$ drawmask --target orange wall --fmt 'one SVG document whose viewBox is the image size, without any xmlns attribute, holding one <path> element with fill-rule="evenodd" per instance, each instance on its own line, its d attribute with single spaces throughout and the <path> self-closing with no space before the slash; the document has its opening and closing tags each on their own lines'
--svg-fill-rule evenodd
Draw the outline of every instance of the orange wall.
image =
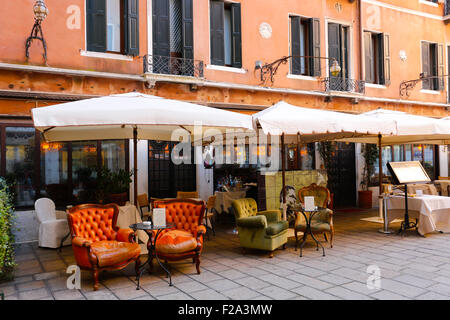
<svg viewBox="0 0 450 320">
<path fill-rule="evenodd" d="M 146 89 L 144 83 L 135 81 L 103 79 L 90 77 L 78 77 L 59 76 L 33 72 L 13 72 L 0 70 L 0 90 L 15 90 L 100 95 L 136 90 L 189 101 L 257 105 L 270 105 L 282 99 L 298 105 L 357 112 L 370 110 L 381 106 L 425 115 L 446 116 L 448 111 L 441 107 L 416 106 L 408 104 L 408 100 L 446 103 L 446 91 L 438 94 L 421 93 L 419 83 L 408 99 L 404 98 L 405 103 L 379 103 L 362 101 L 353 105 L 349 99 L 334 99 L 330 102 L 325 102 L 323 97 L 313 97 L 297 95 L 202 87 L 192 92 L 187 85 L 159 83 L 152 89 Z M 283 56 L 289 55 L 289 14 L 320 18 L 321 26 L 321 55 L 326 56 L 326 20 L 351 25 L 351 74 L 354 79 L 360 79 L 359 52 L 359 27 L 357 2 L 329 0 L 238 0 L 242 6 L 242 50 L 244 74 L 205 68 L 205 78 L 210 81 L 260 86 L 259 71 L 254 71 L 255 61 L 271 62 Z M 366 88 L 366 96 L 395 99 L 400 99 L 399 85 L 402 80 L 416 79 L 421 71 L 420 50 L 420 39 L 446 44 L 450 34 L 450 26 L 439 20 L 423 17 L 398 10 L 402 8 L 442 17 L 443 5 L 436 7 L 420 4 L 418 0 L 386 0 L 374 2 L 394 6 L 395 10 L 367 3 L 363 3 L 363 28 L 388 33 L 391 38 L 391 84 L 383 88 Z M 43 28 L 48 48 L 48 66 L 53 67 L 133 74 L 142 74 L 143 62 L 142 56 L 149 51 L 147 43 L 147 0 L 140 0 L 140 56 L 128 61 L 80 56 L 80 50 L 86 50 L 84 0 L 45 0 L 50 12 L 43 24 Z M 36 41 L 32 44 L 30 62 L 25 60 L 25 43 L 33 24 L 32 8 L 34 0 L 3 1 L 0 13 L 0 56 L 0 62 L 23 64 L 43 65 L 41 44 Z M 195 59 L 203 60 L 206 66 L 210 64 L 209 0 L 194 0 L 194 43 Z M 287 79 L 289 65 L 282 65 L 279 69 L 273 85 L 265 84 L 274 88 L 323 91 L 323 84 L 316 79 L 309 80 Z M 0 114 L 29 114 L 29 109 L 23 104 L 16 105 L 8 100 L 11 105 L 7 108 L 5 103 L 0 104 Z M 80 28 L 69 29 L 67 24 L 71 17 L 68 8 L 80 8 Z M 258 28 L 263 21 L 272 26 L 272 37 L 266 40 L 260 36 Z M 406 62 L 400 61 L 398 52 L 405 49 L 408 57 Z M 322 77 L 326 76 L 324 59 L 322 63 Z"/>
</svg>

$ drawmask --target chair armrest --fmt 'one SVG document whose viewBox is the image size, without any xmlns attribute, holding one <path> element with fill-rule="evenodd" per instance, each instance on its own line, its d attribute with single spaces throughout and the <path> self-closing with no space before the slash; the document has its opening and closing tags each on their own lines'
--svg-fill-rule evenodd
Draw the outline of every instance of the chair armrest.
<svg viewBox="0 0 450 320">
<path fill-rule="evenodd" d="M 63 219 L 67 220 L 67 213 L 65 211 L 57 210 L 55 212 L 56 215 L 56 219 Z"/>
<path fill-rule="evenodd" d="M 202 239 L 201 239 L 206 232 L 206 227 L 203 225 L 199 225 L 197 230 L 197 234 L 196 238 L 197 242 L 197 250 L 200 250 L 202 246 Z"/>
<path fill-rule="evenodd" d="M 255 216 L 239 218 L 236 221 L 237 226 L 247 228 L 266 228 L 267 226 L 267 219 L 265 215 L 257 215 Z"/>
<path fill-rule="evenodd" d="M 332 219 L 333 212 L 331 209 L 325 208 L 317 213 L 313 216 L 313 220 L 319 220 L 323 222 L 330 222 Z"/>
<path fill-rule="evenodd" d="M 132 229 L 128 228 L 123 228 L 125 229 L 119 229 L 117 233 L 116 240 L 120 242 L 128 242 L 132 243 L 135 242 L 135 233 Z"/>
<path fill-rule="evenodd" d="M 89 248 L 91 246 L 92 242 L 89 240 L 79 237 L 74 237 L 72 240 L 72 244 L 79 247 L 85 247 Z"/>
<path fill-rule="evenodd" d="M 264 215 L 266 218 L 268 222 L 276 222 L 280 220 L 281 218 L 281 212 L 278 210 L 268 210 L 264 211 L 261 211 L 256 214 L 259 215 Z"/>
</svg>

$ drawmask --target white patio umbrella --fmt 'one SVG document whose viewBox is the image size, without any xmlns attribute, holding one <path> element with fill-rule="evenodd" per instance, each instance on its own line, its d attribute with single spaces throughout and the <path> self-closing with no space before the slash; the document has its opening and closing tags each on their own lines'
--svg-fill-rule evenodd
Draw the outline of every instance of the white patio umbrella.
<svg viewBox="0 0 450 320">
<path fill-rule="evenodd" d="M 355 115 L 337 112 L 293 106 L 285 102 L 281 101 L 273 106 L 252 116 L 255 129 L 260 127 L 265 134 L 281 136 L 282 152 L 283 218 L 286 219 L 285 168 L 285 158 L 284 143 L 293 141 L 304 143 L 333 140 L 345 138 L 369 136 L 377 137 L 379 135 L 393 135 L 397 133 L 395 122 L 390 120 L 380 120 L 367 117 L 361 119 Z"/>
<path fill-rule="evenodd" d="M 43 133 L 44 139 L 48 141 L 69 141 L 115 139 L 133 139 L 134 151 L 134 203 L 137 204 L 137 139 L 144 139 L 169 141 L 178 137 L 171 137 L 174 130 L 181 129 L 191 136 L 196 132 L 203 134 L 207 129 L 214 129 L 224 132 L 229 128 L 238 129 L 252 130 L 252 121 L 251 116 L 180 101 L 134 92 L 123 94 L 118 94 L 97 98 L 89 99 L 32 109 L 32 116 L 35 128 Z"/>
<path fill-rule="evenodd" d="M 435 144 L 450 144 L 450 121 L 445 120 L 450 118 L 438 119 L 422 116 L 414 115 L 403 112 L 381 109 L 382 108 L 357 115 L 357 118 L 362 121 L 368 118 L 384 121 L 395 121 L 397 129 L 397 135 L 387 135 L 374 136 L 352 137 L 342 139 L 341 141 L 360 143 L 368 143 L 377 144 L 379 148 L 379 194 L 382 194 L 382 147 L 397 144 L 410 144 L 414 143 Z M 381 197 L 379 200 L 379 214 L 382 218 L 383 203 Z"/>
</svg>

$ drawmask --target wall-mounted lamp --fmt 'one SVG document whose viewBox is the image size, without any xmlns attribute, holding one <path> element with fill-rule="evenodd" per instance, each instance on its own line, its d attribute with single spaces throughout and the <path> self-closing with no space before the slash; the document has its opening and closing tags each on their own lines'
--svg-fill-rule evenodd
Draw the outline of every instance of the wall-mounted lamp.
<svg viewBox="0 0 450 320">
<path fill-rule="evenodd" d="M 31 44 L 34 39 L 42 41 L 44 51 L 43 56 L 47 66 L 47 49 L 45 40 L 43 34 L 41 24 L 43 20 L 47 17 L 49 11 L 45 4 L 44 0 L 37 0 L 34 5 L 33 8 L 34 17 L 35 21 L 31 32 L 29 36 L 26 41 L 26 58 L 29 59 L 29 48 Z"/>
</svg>

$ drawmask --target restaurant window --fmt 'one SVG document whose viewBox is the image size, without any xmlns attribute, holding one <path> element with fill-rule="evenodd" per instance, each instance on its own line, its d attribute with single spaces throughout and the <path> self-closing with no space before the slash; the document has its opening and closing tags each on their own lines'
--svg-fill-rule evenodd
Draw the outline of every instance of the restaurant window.
<svg viewBox="0 0 450 320">
<path fill-rule="evenodd" d="M 315 170 L 315 143 L 311 143 L 306 145 L 296 145 L 286 146 L 286 165 L 287 170 Z"/>
<path fill-rule="evenodd" d="M 120 53 L 135 56 L 139 55 L 138 10 L 138 0 L 86 0 L 86 23 L 87 49 L 88 51 Z"/>
<path fill-rule="evenodd" d="M 222 1 L 212 0 L 210 2 L 210 30 L 211 52 L 211 64 L 214 65 L 228 66 L 232 67 L 241 68 L 242 64 L 241 21 L 241 7 L 240 3 L 226 3 Z"/>
<path fill-rule="evenodd" d="M 12 127 L 5 127 L 5 157 L 4 161 L 5 171 L 5 176 L 8 182 L 8 184 L 13 186 L 14 202 L 14 206 L 19 207 L 30 206 L 34 204 L 35 196 L 35 157 L 37 150 L 35 150 L 35 129 L 32 127 Z"/>
<path fill-rule="evenodd" d="M 53 142 L 53 143 L 46 142 L 41 139 L 40 148 L 40 157 L 41 161 L 40 165 L 41 177 L 41 195 L 48 197 L 53 200 L 57 204 L 69 203 L 69 188 L 68 179 L 69 175 L 68 160 L 69 156 L 68 147 L 68 143 Z"/>
<path fill-rule="evenodd" d="M 101 161 L 103 166 L 113 171 L 117 171 L 121 169 L 126 169 L 126 144 L 124 140 L 106 140 L 101 142 Z"/>
<path fill-rule="evenodd" d="M 368 83 L 378 84 L 382 85 L 389 84 L 390 80 L 390 60 L 389 35 L 382 33 L 364 32 L 364 43 L 365 65 L 365 81 Z"/>
<path fill-rule="evenodd" d="M 421 44 L 422 66 L 422 73 L 424 77 L 437 77 L 432 79 L 422 80 L 422 88 L 430 90 L 444 90 L 444 50 L 442 44 L 432 43 L 422 41 Z"/>
<path fill-rule="evenodd" d="M 320 57 L 320 20 L 313 18 L 304 18 L 297 16 L 290 16 L 290 53 L 291 57 L 290 73 L 295 75 L 316 76 L 320 76 L 321 74 L 320 59 L 315 59 L 311 57 Z"/>
<path fill-rule="evenodd" d="M 72 166 L 73 188 L 73 194 L 77 202 L 84 201 L 94 201 L 95 199 L 96 178 L 97 158 L 97 141 L 82 141 L 80 142 L 72 142 Z"/>
</svg>

